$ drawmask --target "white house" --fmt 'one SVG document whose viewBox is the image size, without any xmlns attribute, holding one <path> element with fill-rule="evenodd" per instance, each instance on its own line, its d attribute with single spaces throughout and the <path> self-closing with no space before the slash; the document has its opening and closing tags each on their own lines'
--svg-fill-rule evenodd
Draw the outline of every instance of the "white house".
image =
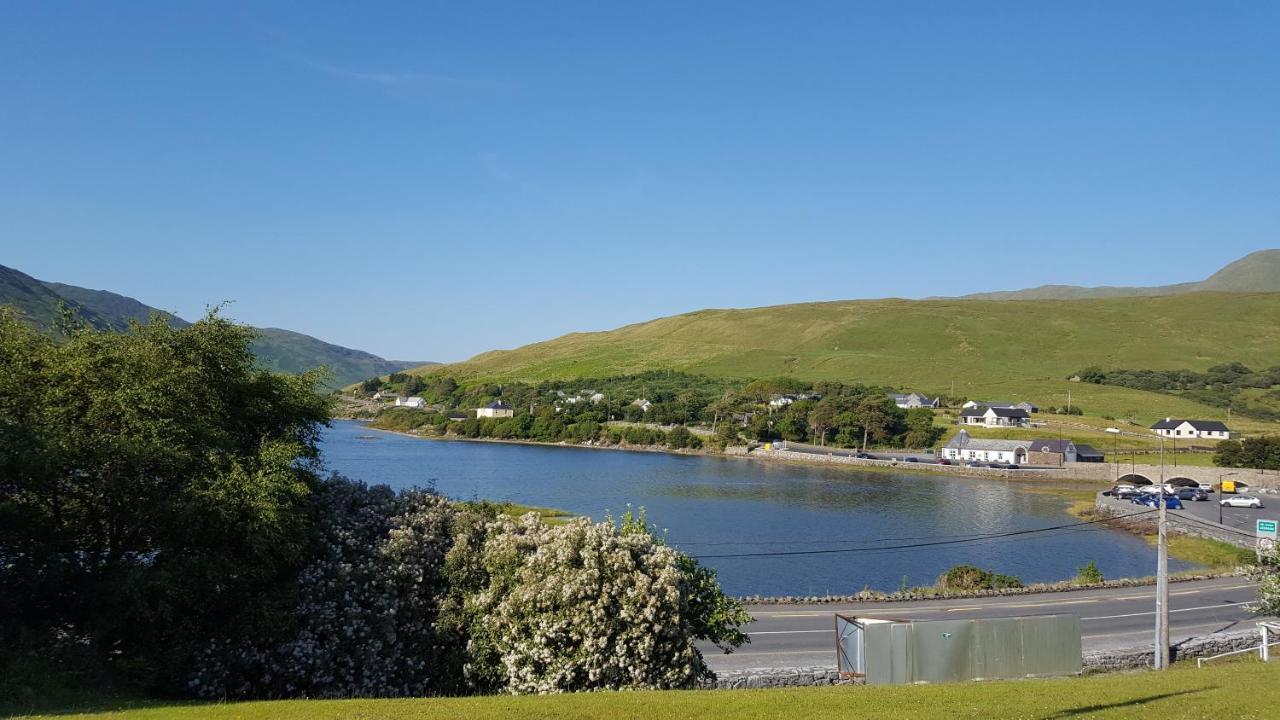
<svg viewBox="0 0 1280 720">
<path fill-rule="evenodd" d="M 397 397 L 394 404 L 398 407 L 407 407 L 421 409 L 426 406 L 425 400 L 421 397 L 413 396 L 414 397 L 405 398 Z"/>
<path fill-rule="evenodd" d="M 983 408 L 993 408 L 1022 409 L 1029 413 L 1035 413 L 1039 411 L 1038 406 L 1030 402 L 1026 401 L 1015 403 L 1011 403 L 1003 401 L 991 401 L 969 400 L 960 407 L 965 410 L 969 410 Z"/>
<path fill-rule="evenodd" d="M 1028 450 L 1033 441 L 1024 440 L 973 439 L 962 429 L 940 451 L 941 458 L 963 462 L 992 462 L 1008 464 L 1026 464 Z"/>
<path fill-rule="evenodd" d="M 375 401 L 384 401 L 399 400 L 400 396 L 396 393 L 388 391 L 380 391 L 375 393 L 371 398 Z"/>
<path fill-rule="evenodd" d="M 479 418 L 485 417 L 494 418 L 508 418 L 513 416 L 514 412 L 511 407 L 500 400 L 495 400 L 484 407 L 476 409 L 476 416 Z"/>
<path fill-rule="evenodd" d="M 597 392 L 590 395 L 589 399 L 593 404 L 597 404 L 601 402 L 605 399 L 605 395 L 601 393 Z"/>
<path fill-rule="evenodd" d="M 651 406 L 650 400 L 639 398 L 630 403 L 633 406 L 639 407 L 642 411 L 647 413 Z"/>
<path fill-rule="evenodd" d="M 798 399 L 793 395 L 779 395 L 770 399 L 768 403 L 769 407 L 776 409 L 783 408 L 793 403 Z"/>
<path fill-rule="evenodd" d="M 959 418 L 961 424 L 972 425 L 980 425 L 986 427 L 1028 427 L 1030 423 L 1030 417 L 1028 411 L 1018 408 L 978 407 L 962 411 Z"/>
<path fill-rule="evenodd" d="M 907 394 L 895 394 L 891 396 L 896 406 L 900 408 L 909 409 L 928 407 L 936 408 L 940 406 L 940 401 L 936 398 L 932 398 L 916 393 L 909 393 Z"/>
<path fill-rule="evenodd" d="M 1231 439 L 1231 432 L 1225 424 L 1219 421 L 1195 420 L 1187 420 L 1167 418 L 1152 425 L 1150 429 L 1158 435 L 1170 438 L 1187 438 L 1221 440 Z"/>
</svg>

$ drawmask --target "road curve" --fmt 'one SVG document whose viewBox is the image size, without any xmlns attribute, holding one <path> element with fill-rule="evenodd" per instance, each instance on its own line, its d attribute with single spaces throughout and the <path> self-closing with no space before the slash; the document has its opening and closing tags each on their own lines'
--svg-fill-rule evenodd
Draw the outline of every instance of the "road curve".
<svg viewBox="0 0 1280 720">
<path fill-rule="evenodd" d="M 803 605 L 753 605 L 748 608 L 755 619 L 747 629 L 753 642 L 727 656 L 711 645 L 701 646 L 708 663 L 715 672 L 728 672 L 747 668 L 823 666 L 835 666 L 834 614 L 918 620 L 999 617 L 1051 614 L 1075 614 L 1081 618 L 1084 650 L 1138 646 L 1154 640 L 1154 585 L 980 598 L 894 602 Z M 1255 616 L 1246 606 L 1256 598 L 1256 585 L 1246 578 L 1221 578 L 1209 580 L 1173 583 L 1170 587 L 1171 641 L 1176 644 L 1187 639 L 1216 632 L 1254 627 Z"/>
</svg>

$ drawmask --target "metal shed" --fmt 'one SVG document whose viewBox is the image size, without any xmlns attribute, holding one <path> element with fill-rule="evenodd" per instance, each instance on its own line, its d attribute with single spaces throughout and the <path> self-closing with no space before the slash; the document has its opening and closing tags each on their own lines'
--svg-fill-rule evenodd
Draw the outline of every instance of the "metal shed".
<svg viewBox="0 0 1280 720">
<path fill-rule="evenodd" d="M 849 617 L 837 614 L 835 618 L 837 639 L 837 662 L 840 673 L 864 684 L 897 684 L 927 682 L 951 682 L 982 679 L 1036 677 L 1079 674 L 1082 670 L 1081 637 L 1078 617 L 1071 615 L 1049 615 L 1003 618 L 920 621 Z"/>
</svg>

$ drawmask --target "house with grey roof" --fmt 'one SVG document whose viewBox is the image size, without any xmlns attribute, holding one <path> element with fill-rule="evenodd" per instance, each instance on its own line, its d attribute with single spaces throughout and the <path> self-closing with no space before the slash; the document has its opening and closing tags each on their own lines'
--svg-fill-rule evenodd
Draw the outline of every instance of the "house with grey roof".
<svg viewBox="0 0 1280 720">
<path fill-rule="evenodd" d="M 1194 439 L 1228 440 L 1231 436 L 1231 432 L 1225 424 L 1219 421 L 1199 420 L 1188 420 L 1169 418 L 1165 419 L 1152 425 L 1150 429 L 1159 436 L 1176 439 L 1188 438 Z"/>
<path fill-rule="evenodd" d="M 959 418 L 960 424 L 988 427 L 1030 427 L 1030 416 L 1028 411 L 1018 408 L 978 407 L 961 411 Z"/>
<path fill-rule="evenodd" d="M 906 394 L 894 394 L 890 396 L 897 407 L 906 409 L 925 408 L 923 407 L 935 408 L 940 406 L 940 401 L 936 398 L 932 398 L 916 393 L 908 393 Z"/>
<path fill-rule="evenodd" d="M 940 457 L 961 462 L 991 462 L 1007 464 L 1026 464 L 1032 440 L 1006 440 L 973 438 L 964 430 L 960 430 L 940 451 Z"/>
<path fill-rule="evenodd" d="M 508 418 L 513 417 L 514 411 L 512 407 L 499 400 L 494 400 L 482 408 L 478 408 L 476 411 L 477 418 L 487 417 L 492 418 Z"/>
</svg>

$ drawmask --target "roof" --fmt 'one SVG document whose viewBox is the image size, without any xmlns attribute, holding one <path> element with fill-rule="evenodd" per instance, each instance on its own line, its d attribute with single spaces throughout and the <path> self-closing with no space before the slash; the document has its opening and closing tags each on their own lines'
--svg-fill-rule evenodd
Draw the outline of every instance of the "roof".
<svg viewBox="0 0 1280 720">
<path fill-rule="evenodd" d="M 1036 439 L 1030 442 L 1030 450 L 1038 452 L 1067 453 L 1068 449 L 1075 444 L 1070 440 L 1060 439 Z M 1080 446 L 1075 446 L 1078 454 Z"/>
<path fill-rule="evenodd" d="M 945 447 L 953 449 L 961 449 L 995 451 L 1011 451 L 1028 448 L 1032 442 L 1028 440 L 1005 440 L 972 438 L 967 432 L 961 431 L 950 440 Z"/>
<path fill-rule="evenodd" d="M 1026 410 L 1019 408 L 1006 408 L 992 407 L 987 409 L 995 413 L 997 417 L 1012 418 L 1030 418 Z"/>
<path fill-rule="evenodd" d="M 511 407 L 500 400 L 495 400 L 486 405 L 486 408 L 491 409 L 500 410 L 511 409 Z"/>
<path fill-rule="evenodd" d="M 1154 424 L 1149 428 L 1153 430 L 1166 429 L 1173 429 L 1185 423 L 1189 424 L 1198 431 L 1209 431 L 1230 432 L 1227 427 L 1222 421 L 1198 420 L 1187 420 L 1171 418 L 1167 418 Z"/>
<path fill-rule="evenodd" d="M 1077 452 L 1077 457 L 1103 457 L 1104 453 L 1091 446 L 1086 444 L 1079 444 L 1076 446 Z"/>
</svg>

